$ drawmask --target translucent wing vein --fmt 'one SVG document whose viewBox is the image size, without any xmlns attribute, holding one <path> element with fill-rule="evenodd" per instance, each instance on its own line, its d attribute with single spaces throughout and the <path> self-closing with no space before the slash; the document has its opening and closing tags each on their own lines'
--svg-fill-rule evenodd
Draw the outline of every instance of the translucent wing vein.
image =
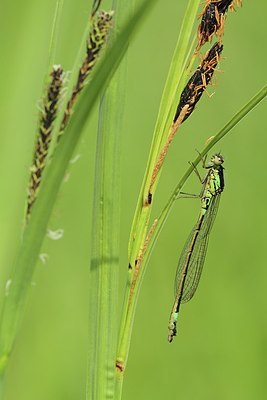
<svg viewBox="0 0 267 400">
<path fill-rule="evenodd" d="M 220 199 L 220 195 L 218 194 L 213 197 L 206 213 L 204 216 L 200 226 L 198 221 L 189 236 L 182 251 L 178 264 L 175 281 L 175 293 L 177 293 L 184 271 L 188 253 L 192 251 L 187 271 L 184 285 L 181 300 L 182 304 L 188 301 L 193 297 L 198 286 L 202 271 L 207 249 L 209 236 L 212 227 L 217 213 Z M 194 242 L 194 238 L 198 229 L 200 230 Z"/>
</svg>

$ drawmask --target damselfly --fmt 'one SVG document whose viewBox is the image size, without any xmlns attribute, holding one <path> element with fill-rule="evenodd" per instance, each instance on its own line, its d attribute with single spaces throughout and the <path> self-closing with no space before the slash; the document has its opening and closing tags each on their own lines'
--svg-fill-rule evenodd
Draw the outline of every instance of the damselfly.
<svg viewBox="0 0 267 400">
<path fill-rule="evenodd" d="M 196 224 L 189 236 L 185 244 L 180 257 L 177 268 L 175 282 L 175 299 L 170 316 L 168 328 L 168 341 L 172 342 L 173 338 L 177 332 L 177 321 L 180 305 L 190 300 L 194 295 L 198 285 L 203 267 L 207 248 L 209 235 L 217 213 L 221 193 L 224 188 L 224 181 L 223 168 L 222 164 L 224 160 L 221 154 L 214 154 L 207 166 L 203 165 L 208 171 L 206 176 L 203 181 L 203 186 L 200 194 L 201 204 L 201 211 Z"/>
</svg>

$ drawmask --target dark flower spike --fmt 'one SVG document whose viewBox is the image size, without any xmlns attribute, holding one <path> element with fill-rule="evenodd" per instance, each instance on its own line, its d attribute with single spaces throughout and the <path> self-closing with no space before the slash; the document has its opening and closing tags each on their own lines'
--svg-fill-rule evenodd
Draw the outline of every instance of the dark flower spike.
<svg viewBox="0 0 267 400">
<path fill-rule="evenodd" d="M 219 61 L 220 55 L 223 49 L 223 45 L 218 42 L 216 42 L 212 47 L 205 55 L 203 60 L 201 64 L 194 73 L 189 80 L 184 89 L 180 97 L 180 101 L 178 105 L 176 113 L 173 121 L 176 122 L 181 112 L 185 105 L 189 105 L 188 106 L 187 112 L 183 120 L 183 122 L 190 116 L 194 109 L 197 103 L 200 99 L 204 91 L 210 82 L 214 73 L 216 67 Z"/>
<path fill-rule="evenodd" d="M 197 52 L 201 47 L 201 46 L 212 39 L 213 35 L 217 35 L 220 39 L 223 35 L 224 31 L 224 26 L 226 15 L 228 8 L 233 9 L 235 8 L 232 6 L 236 5 L 240 7 L 242 4 L 242 0 L 217 0 L 215 1 L 207 0 L 207 3 L 203 11 L 200 15 L 201 17 L 201 21 L 199 25 L 197 34 L 198 38 L 198 44 L 196 50 Z"/>
<path fill-rule="evenodd" d="M 84 86 L 88 77 L 96 64 L 98 60 L 100 53 L 102 49 L 105 45 L 112 26 L 113 11 L 105 12 L 107 11 L 102 11 L 97 13 L 90 32 L 87 43 L 86 54 L 85 58 L 80 69 L 76 84 L 73 89 L 70 100 L 68 101 L 61 124 L 60 131 L 58 138 L 59 140 L 68 122 L 73 109 L 73 105 L 75 102 L 79 93 L 80 93 Z"/>
<path fill-rule="evenodd" d="M 37 196 L 42 177 L 43 171 L 45 167 L 50 144 L 52 136 L 53 123 L 57 115 L 58 106 L 63 83 L 63 70 L 60 65 L 54 65 L 51 74 L 51 80 L 48 86 L 46 95 L 44 99 L 40 117 L 39 128 L 36 142 L 29 184 L 26 215 L 27 220 L 29 218 L 31 211 L 33 205 Z"/>
</svg>

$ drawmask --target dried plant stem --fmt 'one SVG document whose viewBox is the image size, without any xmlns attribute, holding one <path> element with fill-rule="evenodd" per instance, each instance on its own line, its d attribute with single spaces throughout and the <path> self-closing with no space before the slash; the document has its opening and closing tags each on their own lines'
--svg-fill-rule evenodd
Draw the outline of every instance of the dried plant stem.
<svg viewBox="0 0 267 400">
<path fill-rule="evenodd" d="M 144 244 L 137 259 L 136 265 L 135 266 L 134 273 L 131 285 L 129 300 L 129 304 L 131 303 L 133 294 L 135 289 L 137 279 L 139 274 L 140 268 L 142 262 L 148 246 L 149 242 L 154 231 L 158 222 L 158 219 L 155 219 L 151 227 L 148 232 L 148 233 L 144 242 Z"/>
<path fill-rule="evenodd" d="M 172 126 L 171 126 L 169 135 L 165 144 L 161 151 L 152 173 L 151 181 L 149 187 L 149 197 L 151 198 L 152 194 L 152 190 L 157 177 L 160 170 L 164 161 L 170 145 L 174 138 L 179 128 L 183 122 L 186 115 L 188 111 L 189 106 L 187 103 L 182 109 L 178 117 L 175 122 L 173 122 Z"/>
</svg>

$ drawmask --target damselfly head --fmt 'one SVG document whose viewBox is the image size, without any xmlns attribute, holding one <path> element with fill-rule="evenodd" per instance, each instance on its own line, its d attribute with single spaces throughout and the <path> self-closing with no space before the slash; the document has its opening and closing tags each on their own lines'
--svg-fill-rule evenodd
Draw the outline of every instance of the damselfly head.
<svg viewBox="0 0 267 400">
<path fill-rule="evenodd" d="M 214 165 L 218 166 L 222 164 L 224 162 L 224 158 L 223 157 L 220 153 L 217 153 L 213 155 L 211 159 L 211 161 L 213 164 Z"/>
</svg>

